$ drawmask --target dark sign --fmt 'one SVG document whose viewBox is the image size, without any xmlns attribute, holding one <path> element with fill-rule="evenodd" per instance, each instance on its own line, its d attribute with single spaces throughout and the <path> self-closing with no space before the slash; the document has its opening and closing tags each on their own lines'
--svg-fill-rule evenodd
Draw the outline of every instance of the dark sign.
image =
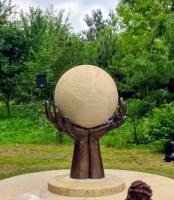
<svg viewBox="0 0 174 200">
<path fill-rule="evenodd" d="M 45 88 L 47 86 L 46 75 L 36 75 L 36 80 L 37 88 Z"/>
</svg>

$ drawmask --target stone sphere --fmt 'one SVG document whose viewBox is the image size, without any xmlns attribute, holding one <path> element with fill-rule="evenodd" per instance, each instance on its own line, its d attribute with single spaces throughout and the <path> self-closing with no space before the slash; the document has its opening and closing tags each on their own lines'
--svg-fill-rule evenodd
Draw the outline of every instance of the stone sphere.
<svg viewBox="0 0 174 200">
<path fill-rule="evenodd" d="M 79 126 L 86 128 L 90 128 L 95 127 L 107 122 L 108 120 L 114 113 L 118 103 L 118 94 L 116 85 L 114 81 L 109 74 L 100 68 L 92 65 L 81 65 L 74 67 L 64 73 L 57 83 L 55 91 L 55 104 L 58 108 L 62 115 L 67 118 L 73 123 Z"/>
</svg>

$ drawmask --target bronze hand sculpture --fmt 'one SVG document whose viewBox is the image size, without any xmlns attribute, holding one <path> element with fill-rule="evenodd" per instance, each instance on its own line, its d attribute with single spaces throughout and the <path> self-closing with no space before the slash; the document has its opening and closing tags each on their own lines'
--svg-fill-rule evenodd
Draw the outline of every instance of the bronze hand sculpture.
<svg viewBox="0 0 174 200">
<path fill-rule="evenodd" d="M 71 123 L 68 119 L 63 117 L 57 107 L 55 107 L 52 113 L 48 100 L 45 105 L 45 109 L 48 120 L 54 125 L 56 129 L 60 131 L 65 132 L 72 138 L 75 140 L 74 150 L 71 169 L 71 175 L 70 173 L 71 178 L 80 179 L 86 179 L 90 178 L 93 179 L 104 178 L 104 170 L 101 155 L 99 143 L 99 139 L 105 134 L 112 129 L 119 127 L 120 125 L 124 123 L 125 119 L 126 108 L 125 103 L 121 97 L 119 100 L 119 107 L 118 112 L 113 115 L 111 119 L 109 119 L 107 123 L 103 124 L 100 126 L 92 128 L 84 128 Z"/>
</svg>

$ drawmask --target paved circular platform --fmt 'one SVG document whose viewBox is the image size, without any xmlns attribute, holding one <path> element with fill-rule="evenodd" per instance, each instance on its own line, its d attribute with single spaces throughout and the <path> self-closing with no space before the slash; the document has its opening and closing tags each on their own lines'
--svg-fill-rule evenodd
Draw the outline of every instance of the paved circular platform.
<svg viewBox="0 0 174 200">
<path fill-rule="evenodd" d="M 127 190 L 131 183 L 136 180 L 141 180 L 145 182 L 150 185 L 153 191 L 153 195 L 152 200 L 174 200 L 174 180 L 166 177 L 145 173 L 129 171 L 119 170 L 104 170 L 107 174 L 119 176 L 124 180 L 126 184 L 126 188 L 123 192 L 113 195 L 101 197 L 70 197 L 58 195 L 52 193 L 48 191 L 48 181 L 52 178 L 56 176 L 65 174 L 69 174 L 69 171 L 65 170 L 56 170 L 52 171 L 47 171 L 28 174 L 18 176 L 6 179 L 0 181 L 0 200 L 29 200 L 29 198 L 21 198 L 25 196 L 26 193 L 40 196 L 44 200 L 102 200 L 100 199 L 107 200 L 125 200 L 127 194 Z"/>
<path fill-rule="evenodd" d="M 66 174 L 65 175 L 61 175 L 51 178 L 48 182 L 48 190 L 53 193 L 72 197 L 92 197 L 103 196 L 107 196 L 115 194 L 122 192 L 125 188 L 125 184 L 122 178 L 121 178 L 113 173 L 105 173 L 105 178 L 99 179 L 84 179 L 78 180 L 80 179 L 74 179 L 70 178 L 70 176 Z"/>
</svg>

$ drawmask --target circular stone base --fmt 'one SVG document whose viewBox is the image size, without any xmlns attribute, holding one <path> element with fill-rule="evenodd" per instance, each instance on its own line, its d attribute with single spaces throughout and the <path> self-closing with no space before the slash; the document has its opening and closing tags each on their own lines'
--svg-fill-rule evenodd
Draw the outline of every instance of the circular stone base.
<svg viewBox="0 0 174 200">
<path fill-rule="evenodd" d="M 53 193 L 66 196 L 77 197 L 89 197 L 106 196 L 116 194 L 122 192 L 125 188 L 125 184 L 121 178 L 116 175 L 111 175 L 106 173 L 106 177 L 101 179 L 82 179 L 84 180 L 74 179 L 70 178 L 69 175 L 63 175 L 57 176 L 53 178 L 48 181 L 48 190 Z"/>
<path fill-rule="evenodd" d="M 26 174 L 5 179 L 0 181 L 0 200 L 30 200 L 28 199 L 36 200 L 125 200 L 127 195 L 128 188 L 132 182 L 137 180 L 141 180 L 145 182 L 150 186 L 153 191 L 152 200 L 174 200 L 174 179 L 152 174 L 139 172 L 122 170 L 105 170 L 105 173 L 114 176 L 118 176 L 122 177 L 126 184 L 126 189 L 121 192 L 117 194 L 107 196 L 99 197 L 74 197 L 64 196 L 52 193 L 48 191 L 48 181 L 52 178 L 56 176 L 68 174 L 70 173 L 69 170 L 55 170 L 51 171 L 46 171 L 34 173 Z"/>
</svg>

